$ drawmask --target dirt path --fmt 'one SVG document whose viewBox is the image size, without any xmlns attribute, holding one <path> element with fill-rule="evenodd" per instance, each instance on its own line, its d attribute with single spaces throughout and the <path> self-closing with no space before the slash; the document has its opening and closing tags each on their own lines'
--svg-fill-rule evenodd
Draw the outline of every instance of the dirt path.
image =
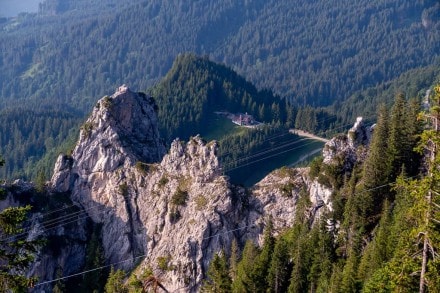
<svg viewBox="0 0 440 293">
<path fill-rule="evenodd" d="M 315 135 L 304 131 L 303 130 L 295 129 L 290 129 L 289 132 L 300 136 L 303 137 L 305 137 L 321 141 L 326 142 L 330 141 L 329 140 Z"/>
</svg>

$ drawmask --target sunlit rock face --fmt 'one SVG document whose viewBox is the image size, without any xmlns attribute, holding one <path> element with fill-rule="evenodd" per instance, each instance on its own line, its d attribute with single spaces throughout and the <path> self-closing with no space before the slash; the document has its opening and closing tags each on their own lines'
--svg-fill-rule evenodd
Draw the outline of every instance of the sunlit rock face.
<svg viewBox="0 0 440 293">
<path fill-rule="evenodd" d="M 217 142 L 206 142 L 198 135 L 185 142 L 178 139 L 173 141 L 167 154 L 158 133 L 156 107 L 153 99 L 141 93 L 134 93 L 123 85 L 113 95 L 100 99 L 82 128 L 79 140 L 71 156 L 61 155 L 57 161 L 51 183 L 53 193 L 68 193 L 73 201 L 96 223 L 102 224 L 102 243 L 107 263 L 129 271 L 136 267 L 135 273 L 140 273 L 148 268 L 163 281 L 163 285 L 170 291 L 178 289 L 182 292 L 198 292 L 213 256 L 221 251 L 228 253 L 234 239 L 242 246 L 248 238 L 261 245 L 263 240 L 263 232 L 268 222 L 272 220 L 275 236 L 293 225 L 295 217 L 297 201 L 302 196 L 309 196 L 311 205 L 306 212 L 311 225 L 324 211 L 332 209 L 331 190 L 308 176 L 308 168 L 295 169 L 285 168 L 274 171 L 250 189 L 232 185 L 222 171 L 217 154 Z M 369 133 L 360 119 L 347 135 L 330 141 L 326 146 L 323 159 L 329 163 L 342 153 L 347 160 L 359 156 L 360 147 L 368 145 Z"/>
<path fill-rule="evenodd" d="M 366 126 L 362 117 L 358 117 L 353 127 L 349 130 L 347 134 L 342 134 L 335 137 L 325 144 L 323 151 L 323 163 L 328 164 L 342 164 L 346 172 L 350 172 L 356 162 L 365 160 L 369 144 L 371 139 L 374 126 Z"/>
</svg>

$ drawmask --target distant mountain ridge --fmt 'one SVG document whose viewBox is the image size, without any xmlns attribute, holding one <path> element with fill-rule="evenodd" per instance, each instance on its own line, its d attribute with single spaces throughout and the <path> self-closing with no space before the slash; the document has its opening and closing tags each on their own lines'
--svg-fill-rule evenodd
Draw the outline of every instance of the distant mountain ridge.
<svg viewBox="0 0 440 293">
<path fill-rule="evenodd" d="M 269 90 L 259 90 L 252 84 L 227 66 L 210 61 L 207 57 L 199 57 L 193 54 L 181 54 L 176 59 L 167 75 L 149 91 L 157 101 L 159 108 L 158 117 L 162 135 L 169 141 L 177 137 L 184 139 L 202 132 L 206 129 L 206 123 L 213 116 L 215 111 L 248 112 L 253 115 L 260 121 L 269 122 L 273 120 L 286 122 L 288 106 Z M 278 113 L 271 112 L 272 108 L 277 109 Z"/>
<path fill-rule="evenodd" d="M 438 11 L 440 7 L 437 1 L 415 1 L 400 0 L 392 4 L 378 0 L 362 3 L 340 0 L 330 4 L 325 1 L 247 1 L 169 1 L 113 0 L 97 1 L 50 0 L 43 2 L 48 13 L 23 15 L 13 19 L 0 21 L 0 109 L 31 108 L 37 115 L 53 105 L 77 111 L 84 117 L 99 97 L 107 94 L 109 89 L 125 83 L 142 91 L 159 82 L 173 66 L 173 60 L 183 52 L 193 52 L 229 67 L 255 85 L 260 94 L 265 96 L 264 112 L 272 112 L 272 96 L 290 99 L 298 105 L 311 104 L 315 106 L 332 104 L 336 100 L 339 105 L 358 90 L 377 86 L 379 96 L 382 84 L 413 68 L 419 68 L 427 65 L 438 66 L 440 48 Z M 12 141 L 10 137 L 3 137 L 0 153 L 10 161 L 24 161 L 31 154 L 33 162 L 42 156 L 42 147 L 26 154 L 16 149 L 13 155 L 5 148 Z M 187 119 L 185 126 L 194 126 L 193 121 L 203 122 L 208 114 L 201 108 L 189 113 L 177 113 L 176 119 Z M 337 111 L 335 119 L 347 126 L 359 112 L 344 104 L 344 112 Z M 182 136 L 192 135 L 184 129 L 163 134 L 170 142 L 177 131 Z M 282 117 L 286 102 L 274 102 Z M 167 120 L 167 131 L 179 124 L 175 121 Z M 80 118 L 69 122 L 70 128 L 78 128 Z M 23 175 L 22 170 L 4 170 L 9 176 L 13 173 Z M 257 116 L 251 106 L 242 107 Z M 9 121 L 21 120 L 25 117 L 9 117 Z M 46 140 L 56 138 L 34 133 Z M 370 113 L 374 112 L 374 106 L 368 106 Z M 337 117 L 341 113 L 349 117 Z M 320 125 L 320 131 L 328 125 Z M 9 131 L 0 128 L 2 134 Z M 24 176 L 35 176 L 25 172 Z M 279 119 L 270 117 L 269 121 Z"/>
<path fill-rule="evenodd" d="M 278 94 L 289 97 L 300 103 L 329 104 L 337 99 L 342 100 L 355 91 L 396 77 L 408 70 L 438 61 L 440 41 L 437 33 L 440 23 L 436 15 L 440 8 L 437 0 L 417 1 L 400 0 L 394 3 L 378 0 L 360 3 L 344 0 L 334 2 L 318 1 L 311 3 L 303 0 L 291 1 L 194 1 L 190 3 L 171 1 L 125 1 L 118 5 L 112 0 L 99 2 L 103 14 L 91 4 L 84 10 L 84 2 L 60 1 L 54 3 L 67 3 L 69 10 L 56 16 L 19 19 L 0 34 L 1 46 L 1 100 L 28 98 L 63 99 L 86 111 L 97 96 L 102 96 L 106 89 L 127 83 L 139 88 L 146 88 L 166 74 L 177 54 L 185 52 L 210 55 L 214 61 L 223 62 L 261 88 L 269 88 Z M 32 68 L 37 69 L 31 79 L 16 78 Z M 24 34 L 36 26 L 42 33 Z M 45 94 L 50 87 L 50 98 Z"/>
</svg>

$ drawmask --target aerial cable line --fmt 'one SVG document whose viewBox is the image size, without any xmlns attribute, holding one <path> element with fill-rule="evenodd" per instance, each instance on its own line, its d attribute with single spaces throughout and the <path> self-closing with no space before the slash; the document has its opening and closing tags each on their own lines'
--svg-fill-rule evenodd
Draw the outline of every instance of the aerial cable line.
<svg viewBox="0 0 440 293">
<path fill-rule="evenodd" d="M 43 229 L 42 228 L 42 232 L 45 232 L 61 226 L 67 225 L 84 219 L 90 217 L 87 212 L 100 207 L 104 208 L 108 207 L 101 204 L 97 202 L 96 206 L 88 208 L 72 213 L 64 215 L 58 218 L 48 220 L 39 224 L 50 226 Z M 283 151 L 273 155 L 269 155 L 259 159 L 252 162 L 245 163 L 238 166 L 233 167 L 225 168 L 224 172 L 228 172 L 242 167 L 250 165 L 255 163 L 293 150 L 310 144 L 315 143 L 314 141 L 309 143 Z M 238 158 L 232 162 L 227 164 L 227 166 L 242 161 L 247 160 L 254 157 L 269 153 L 269 151 L 265 151 L 248 156 Z M 28 234 L 33 228 L 29 227 L 23 232 L 1 239 L 0 241 L 7 241 L 11 239 L 17 239 L 17 237 L 24 236 Z M 43 217 L 53 213 L 68 209 L 79 205 L 70 205 L 70 206 L 52 211 L 46 213 L 42 215 Z M 310 140 L 310 138 L 302 138 L 276 148 L 282 148 L 300 141 L 305 140 Z M 278 136 L 284 136 L 290 132 L 285 132 L 283 133 L 279 133 Z M 76 216 L 81 217 L 76 219 L 72 218 Z M 342 128 L 346 126 L 345 125 L 338 127 L 338 128 Z M 353 124 L 347 124 L 348 126 Z M 97 214 L 104 212 L 102 211 Z M 83 217 L 81 216 L 86 215 Z M 69 220 L 74 219 L 71 221 Z"/>
<path fill-rule="evenodd" d="M 293 139 L 287 140 L 278 145 L 274 148 L 275 147 L 269 147 L 260 149 L 253 153 L 252 152 L 249 154 L 241 157 L 243 157 L 243 158 L 247 157 L 251 157 L 261 152 L 262 153 L 269 150 L 269 151 L 272 150 L 276 149 L 281 148 L 286 145 L 293 144 L 297 142 L 300 142 L 306 139 L 310 139 L 308 138 L 295 138 Z"/>
<path fill-rule="evenodd" d="M 265 160 L 269 158 L 275 157 L 281 154 L 286 153 L 304 146 L 316 143 L 315 141 L 308 143 L 303 145 L 291 148 L 287 150 L 282 151 L 275 154 L 265 156 L 265 157 L 253 160 L 252 162 L 244 163 L 240 165 L 235 167 L 231 167 L 224 170 L 226 172 L 227 172 L 244 167 L 250 165 L 255 164 L 253 163 L 259 162 Z"/>
<path fill-rule="evenodd" d="M 98 208 L 102 208 L 102 210 L 97 212 L 97 216 L 98 215 L 106 211 L 105 208 L 109 208 L 111 207 L 98 203 L 95 206 L 87 209 L 83 209 L 80 213 L 72 216 L 47 225 L 49 227 L 44 227 L 38 232 L 44 233 L 48 231 L 52 230 L 61 226 L 67 225 L 91 217 L 87 212 L 94 209 Z M 29 227 L 22 232 L 2 239 L 0 241 L 6 241 L 20 239 L 25 239 L 26 235 L 30 233 L 34 227 Z M 122 196 L 126 199 L 129 197 Z M 75 220 L 74 217 L 78 217 Z M 70 215 L 65 215 L 68 216 Z M 43 223 L 38 223 L 41 224 Z"/>
<path fill-rule="evenodd" d="M 133 261 L 140 258 L 147 256 L 147 253 L 140 255 L 107 265 L 102 266 L 87 270 L 66 276 L 38 283 L 32 287 L 34 288 L 43 285 L 48 284 L 69 278 L 89 273 L 95 271 L 100 270 L 129 261 Z M 201 241 L 224 235 L 250 227 L 255 227 L 255 224 L 250 224 L 252 225 L 248 225 L 241 227 L 237 228 L 228 230 L 206 237 L 202 238 Z"/>
<path fill-rule="evenodd" d="M 96 271 L 129 261 L 133 261 L 139 258 L 147 256 L 147 254 L 143 254 L 138 256 L 110 264 L 98 267 L 80 272 L 66 276 L 38 283 L 34 287 L 43 285 L 48 284 L 62 280 Z M 255 223 L 250 225 L 248 225 L 218 233 L 207 237 L 202 238 L 201 240 L 206 240 L 233 232 L 237 231 L 242 230 L 249 227 L 255 227 Z M 353 196 L 370 191 L 378 189 L 395 184 L 395 182 L 392 182 L 385 184 L 354 193 Z M 419 176 L 417 175 L 409 177 L 403 179 L 405 180 L 409 180 Z"/>
<path fill-rule="evenodd" d="M 279 155 L 299 148 L 302 147 L 315 143 L 315 141 L 311 141 L 310 143 L 303 144 L 303 145 L 291 148 L 287 150 L 282 151 L 272 155 L 265 156 L 265 157 L 254 160 L 251 162 L 244 163 L 237 166 L 232 166 L 235 164 L 234 163 L 246 160 L 247 159 L 261 155 L 265 153 L 270 153 L 270 151 L 265 152 L 255 155 L 248 156 L 243 158 L 243 157 L 226 164 L 226 166 L 229 166 L 222 171 L 227 172 L 244 167 L 253 164 L 257 162 L 265 160 L 269 158 L 275 157 Z M 313 138 L 304 138 L 301 140 L 313 140 Z M 282 148 L 287 146 L 288 145 L 284 145 Z"/>
<path fill-rule="evenodd" d="M 278 146 L 274 148 L 271 148 L 260 151 L 253 154 L 252 155 L 244 156 L 230 162 L 226 162 L 224 166 L 225 166 L 229 167 L 234 165 L 235 163 L 239 163 L 250 159 L 264 155 L 284 148 L 301 142 L 305 140 L 311 140 L 308 138 L 302 138 L 304 139 L 295 140 Z M 304 146 L 309 144 L 304 144 L 298 147 Z M 315 143 L 315 140 L 314 142 L 311 143 Z"/>
<path fill-rule="evenodd" d="M 40 223 L 41 225 L 46 226 L 41 232 L 45 232 L 53 229 L 59 226 L 60 224 L 65 225 L 78 221 L 82 220 L 90 216 L 86 213 L 95 209 L 100 207 L 104 208 L 107 207 L 99 203 L 98 202 L 95 206 L 83 209 L 79 211 L 61 216 L 57 218 L 48 220 Z M 298 148 L 298 147 L 291 148 L 273 155 L 266 156 L 252 162 L 248 162 L 237 166 L 233 166 L 234 164 L 254 158 L 270 152 L 271 151 L 286 147 L 286 146 L 294 144 L 304 140 L 311 140 L 308 138 L 301 138 L 277 147 L 274 150 L 273 148 L 267 151 L 263 151 L 249 156 L 245 156 L 233 161 L 226 164 L 225 172 L 227 172 L 261 161 Z M 23 236 L 29 233 L 33 228 L 29 227 L 24 231 L 18 234 L 2 239 L 3 241 L 13 239 L 17 239 L 17 237 Z M 52 211 L 45 214 L 46 215 L 59 211 L 64 210 L 59 208 L 58 210 Z M 301 147 L 314 143 L 314 141 L 307 144 L 301 145 Z M 80 218 L 73 219 L 76 215 Z M 65 209 L 73 207 L 71 205 Z M 86 215 L 83 217 L 81 216 Z"/>
</svg>

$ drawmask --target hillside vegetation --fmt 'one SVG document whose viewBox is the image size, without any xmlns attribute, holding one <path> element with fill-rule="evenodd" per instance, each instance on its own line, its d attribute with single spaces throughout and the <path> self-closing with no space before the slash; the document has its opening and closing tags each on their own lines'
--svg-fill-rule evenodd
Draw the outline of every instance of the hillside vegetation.
<svg viewBox="0 0 440 293">
<path fill-rule="evenodd" d="M 378 0 L 360 3 L 346 0 L 328 1 L 243 1 L 194 1 L 190 3 L 178 1 L 124 1 L 117 5 L 112 0 L 103 1 L 97 9 L 76 9 L 83 2 L 53 0 L 63 7 L 55 16 L 39 16 L 25 15 L 3 24 L 1 33 L 0 82 L 2 100 L 35 98 L 39 101 L 56 99 L 72 102 L 76 107 L 87 110 L 95 98 L 105 94 L 107 90 L 126 82 L 135 88 L 145 89 L 169 70 L 174 59 L 179 53 L 190 51 L 200 54 L 208 54 L 216 60 L 231 66 L 260 88 L 269 88 L 300 103 L 325 104 L 348 97 L 354 91 L 393 79 L 408 70 L 438 61 L 440 6 L 436 0 L 420 1 L 391 1 Z M 112 3 L 115 10 L 104 9 L 106 3 Z M 135 3 L 130 6 L 122 4 Z"/>
<path fill-rule="evenodd" d="M 308 117 L 289 124 L 310 131 L 330 134 L 343 125 L 347 126 L 366 104 L 374 117 L 377 98 L 373 101 L 357 91 L 373 87 L 374 96 L 379 96 L 386 87 L 381 85 L 412 70 L 431 65 L 438 67 L 440 14 L 438 1 L 388 1 L 378 0 L 362 3 L 344 0 L 332 1 L 261 1 L 194 1 L 190 3 L 179 1 L 104 0 L 100 1 L 47 0 L 43 3 L 39 14 L 21 14 L 15 19 L 0 19 L 0 108 L 10 113 L 18 113 L 15 107 L 31 111 L 33 116 L 45 117 L 46 108 L 68 109 L 79 116 L 62 127 L 79 129 L 80 119 L 86 115 L 97 99 L 125 82 L 133 89 L 142 91 L 159 82 L 173 66 L 173 62 L 180 53 L 187 52 L 209 56 L 210 60 L 223 63 L 254 84 L 258 90 L 258 98 L 250 90 L 245 90 L 258 107 L 264 106 L 266 114 L 255 116 L 260 119 L 272 112 L 276 114 L 265 121 L 278 121 L 277 113 L 272 111 L 272 92 L 298 105 L 330 105 L 336 101 L 336 110 L 306 108 L 300 115 Z M 25 135 L 11 160 L 5 148 L 17 140 L 10 135 L 9 123 L 1 124 L 2 142 L 1 149 L 10 169 L 1 172 L 6 176 L 29 174 L 22 169 L 30 154 L 37 161 L 47 150 Z M 172 135 L 188 136 L 186 125 L 198 130 L 197 123 L 204 123 L 207 113 L 198 105 L 187 114 L 185 107 L 169 104 L 168 108 L 176 107 L 184 111 L 182 117 L 165 120 L 166 139 L 170 140 Z M 53 140 L 56 147 L 61 141 L 56 135 L 36 128 L 32 132 L 43 141 Z M 205 83 L 207 76 L 193 75 L 203 90 L 213 92 Z M 25 117 L 8 115 L 8 121 L 16 121 L 18 126 Z M 280 116 L 285 109 L 286 101 L 278 101 Z M 346 99 L 353 95 L 354 103 L 343 104 Z M 246 110 L 255 114 L 252 103 Z M 218 96 L 215 101 L 232 98 Z M 171 93 L 177 89 L 170 89 L 162 93 Z M 178 119 L 187 119 L 183 126 Z M 263 98 L 271 100 L 260 104 Z M 52 123 L 48 117 L 44 124 Z M 186 96 L 194 94 L 187 91 Z"/>
<path fill-rule="evenodd" d="M 418 119 L 419 108 L 416 102 L 407 102 L 402 95 L 397 95 L 391 111 L 382 108 L 365 161 L 357 163 L 353 169 L 346 169 L 343 161 L 326 164 L 318 159 L 312 164 L 310 176 L 333 189 L 332 202 L 333 210 L 312 225 L 310 216 L 313 206 L 306 193 L 298 199 L 294 226 L 274 238 L 271 221 L 267 223 L 263 246 L 259 247 L 251 241 L 246 242 L 241 254 L 236 246 L 215 256 L 211 263 L 205 287 L 206 292 L 316 292 L 439 292 L 440 259 L 438 254 L 440 247 L 440 216 L 438 188 L 439 181 L 438 156 L 438 105 L 440 98 L 440 87 L 437 86 L 431 101 L 433 107 L 419 116 L 426 118 L 425 123 Z M 421 160 L 423 152 L 426 156 L 423 165 Z"/>
</svg>

